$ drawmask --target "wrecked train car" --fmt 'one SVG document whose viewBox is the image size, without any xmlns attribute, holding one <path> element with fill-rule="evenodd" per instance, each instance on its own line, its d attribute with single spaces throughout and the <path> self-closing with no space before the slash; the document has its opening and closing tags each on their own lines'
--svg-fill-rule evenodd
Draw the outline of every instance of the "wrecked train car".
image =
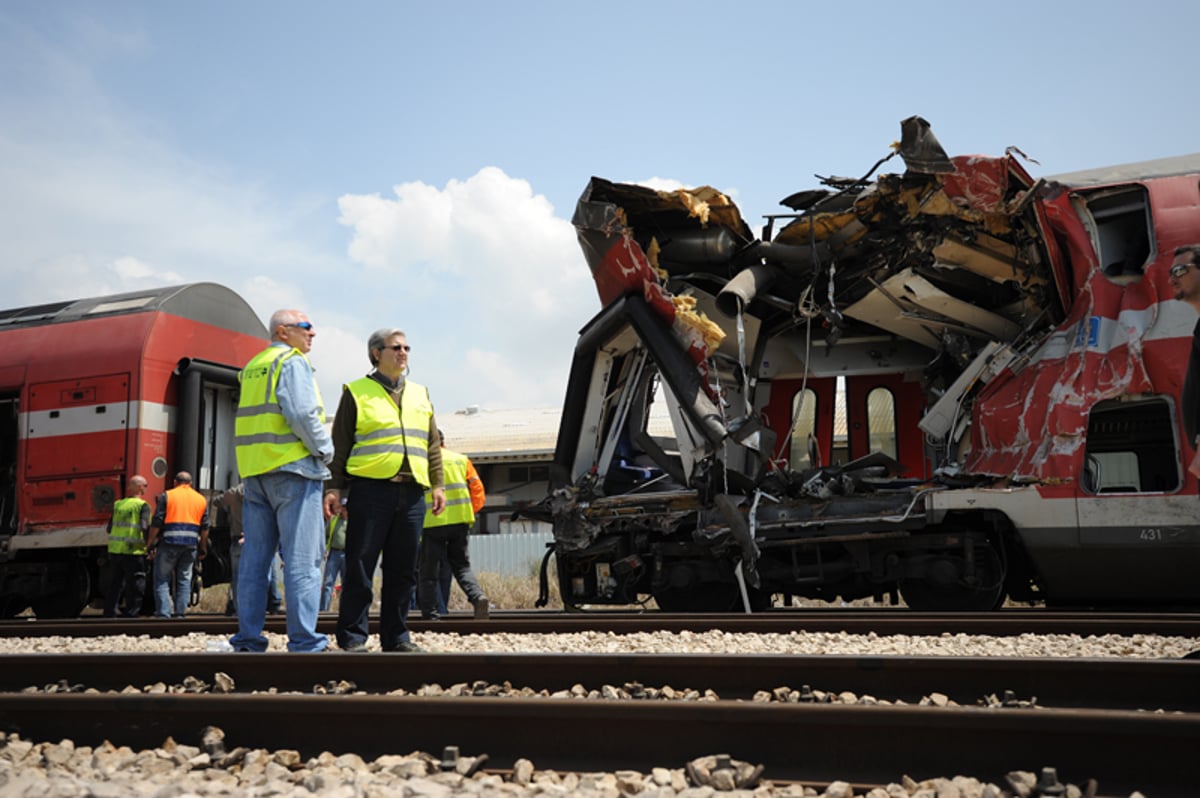
<svg viewBox="0 0 1200 798">
<path fill-rule="evenodd" d="M 572 365 L 548 496 L 539 513 L 553 522 L 559 589 L 566 605 L 636 603 L 652 595 L 665 611 L 761 609 L 779 595 L 829 600 L 873 597 L 932 611 L 998 608 L 1007 598 L 1059 605 L 1195 605 L 1200 603 L 1200 532 L 1196 480 L 1184 470 L 1193 449 L 1181 434 L 1178 405 L 1196 313 L 1172 297 L 1167 272 L 1175 246 L 1200 239 L 1200 155 L 1034 180 L 1011 151 L 1000 157 L 948 157 L 922 118 L 904 120 L 901 141 L 861 179 L 822 179 L 823 187 L 792 194 L 756 237 L 729 198 L 710 188 L 664 192 L 592 178 L 573 218 L 604 309 L 582 330 Z M 896 175 L 879 168 L 896 154 L 906 168 Z"/>
</svg>

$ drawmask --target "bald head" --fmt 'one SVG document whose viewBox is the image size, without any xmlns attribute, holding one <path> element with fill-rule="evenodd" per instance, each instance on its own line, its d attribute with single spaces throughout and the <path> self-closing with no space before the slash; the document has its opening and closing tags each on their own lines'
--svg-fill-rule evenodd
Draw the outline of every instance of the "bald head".
<svg viewBox="0 0 1200 798">
<path fill-rule="evenodd" d="M 189 485 L 193 482 L 192 476 L 189 472 L 181 471 L 175 475 L 174 481 L 176 485 Z"/>
<path fill-rule="evenodd" d="M 127 492 L 129 497 L 136 497 L 144 495 L 148 487 L 148 482 L 142 475 L 134 475 L 129 480 L 127 484 Z"/>
</svg>

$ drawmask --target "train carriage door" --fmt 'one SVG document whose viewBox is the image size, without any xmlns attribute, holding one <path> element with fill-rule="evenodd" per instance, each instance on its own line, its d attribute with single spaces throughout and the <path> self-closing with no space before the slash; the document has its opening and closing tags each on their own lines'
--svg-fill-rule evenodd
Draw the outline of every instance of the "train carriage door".
<svg viewBox="0 0 1200 798">
<path fill-rule="evenodd" d="M 905 467 L 902 476 L 916 478 L 928 478 L 930 470 L 924 444 L 924 436 L 917 424 L 923 415 L 925 400 L 919 382 L 906 380 L 902 374 L 851 375 L 845 378 L 848 460 L 853 460 L 878 451 L 888 455 Z"/>
<path fill-rule="evenodd" d="M 175 370 L 180 379 L 179 396 L 179 419 L 177 439 L 177 469 L 192 471 L 197 490 L 209 492 L 223 491 L 237 483 L 236 462 L 233 441 L 238 369 L 195 359 L 184 359 Z"/>
<path fill-rule="evenodd" d="M 1135 400 L 1110 400 L 1096 404 L 1090 412 L 1082 475 L 1076 491 L 1078 535 L 1074 546 L 1065 545 L 1043 569 L 1053 571 L 1055 593 L 1079 601 L 1153 595 L 1182 603 L 1200 600 L 1200 515 L 1195 494 L 1183 494 L 1183 465 L 1173 401 L 1164 395 Z M 1179 518 L 1197 518 L 1196 523 L 1180 527 Z M 1086 556 L 1087 569 L 1076 566 L 1080 556 Z"/>
<path fill-rule="evenodd" d="M 18 519 L 16 506 L 17 494 L 17 476 L 19 397 L 18 391 L 0 391 L 0 537 L 16 533 Z"/>
<path fill-rule="evenodd" d="M 203 419 L 203 444 L 200 470 L 200 484 L 204 489 L 224 490 L 236 483 L 236 461 L 234 447 L 234 419 L 237 407 L 234 391 L 227 386 L 209 383 L 204 388 Z"/>
</svg>

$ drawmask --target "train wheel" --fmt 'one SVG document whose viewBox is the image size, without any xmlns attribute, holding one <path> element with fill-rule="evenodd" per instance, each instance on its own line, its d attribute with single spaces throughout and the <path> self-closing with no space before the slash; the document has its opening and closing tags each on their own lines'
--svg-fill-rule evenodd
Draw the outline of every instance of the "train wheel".
<svg viewBox="0 0 1200 798">
<path fill-rule="evenodd" d="M 999 608 L 1005 600 L 1004 574 L 1003 567 L 995 551 L 989 548 L 986 556 L 976 564 L 977 578 L 973 584 L 967 582 L 962 578 L 967 564 L 961 557 L 948 555 L 935 562 L 925 578 L 904 580 L 899 585 L 900 594 L 909 608 L 921 611 L 954 611 L 981 612 Z"/>
<path fill-rule="evenodd" d="M 654 593 L 654 598 L 660 609 L 665 612 L 694 613 L 706 613 L 743 612 L 745 608 L 739 588 L 734 584 L 711 582 L 687 588 L 666 588 Z M 762 611 L 770 606 L 770 595 L 758 590 L 748 589 L 748 597 L 752 611 Z"/>
<path fill-rule="evenodd" d="M 14 594 L 9 594 L 4 596 L 0 597 L 0 618 L 5 620 L 14 618 L 29 607 L 29 602 L 22 596 Z"/>
<path fill-rule="evenodd" d="M 66 570 L 61 581 L 56 579 L 60 588 L 57 592 L 41 596 L 30 603 L 37 618 L 77 618 L 87 605 L 91 595 L 92 581 L 90 571 L 82 561 L 77 560 L 66 564 Z"/>
</svg>

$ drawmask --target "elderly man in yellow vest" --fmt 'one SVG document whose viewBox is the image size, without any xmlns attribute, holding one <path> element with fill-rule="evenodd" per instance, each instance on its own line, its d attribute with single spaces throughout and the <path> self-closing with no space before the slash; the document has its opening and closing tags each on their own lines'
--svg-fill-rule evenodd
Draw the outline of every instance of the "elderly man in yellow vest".
<svg viewBox="0 0 1200 798">
<path fill-rule="evenodd" d="M 472 605 L 476 619 L 489 617 L 489 601 L 471 569 L 468 551 L 468 531 L 486 500 L 483 484 L 470 460 L 464 455 L 446 448 L 443 434 L 439 431 L 445 484 L 446 510 L 436 516 L 428 505 L 422 535 L 418 589 L 418 601 L 423 619 L 439 619 L 437 593 L 440 588 L 441 569 L 447 567 Z"/>
<path fill-rule="evenodd" d="M 124 617 L 135 617 L 140 614 L 145 596 L 147 536 L 151 521 L 150 505 L 143 498 L 148 486 L 147 480 L 140 475 L 134 475 L 128 480 L 126 497 L 115 502 L 108 526 L 108 549 L 112 570 L 112 578 L 105 598 L 104 617 L 115 617 L 122 598 L 125 602 Z"/>
<path fill-rule="evenodd" d="M 324 425 L 325 415 L 313 369 L 307 357 L 316 330 L 305 314 L 297 310 L 279 310 L 271 316 L 272 344 L 249 361 L 240 374 L 241 387 L 235 429 L 236 454 L 239 472 L 244 482 L 243 521 L 244 542 L 238 569 L 237 603 L 238 631 L 229 641 L 235 651 L 265 652 L 269 643 L 263 632 L 267 607 L 267 590 L 272 561 L 278 549 L 284 564 L 284 592 L 289 652 L 318 652 L 328 648 L 328 637 L 316 631 L 324 549 L 321 490 L 334 449 Z"/>
<path fill-rule="evenodd" d="M 380 646 L 385 651 L 412 652 L 421 650 L 411 639 L 406 620 L 416 581 L 416 555 L 426 509 L 426 491 L 434 514 L 440 514 L 445 506 L 441 453 L 432 403 L 425 387 L 406 379 L 410 350 L 405 333 L 397 328 L 378 329 L 368 338 L 368 356 L 375 369 L 367 376 L 345 385 L 332 428 L 335 454 L 325 497 L 326 519 L 341 511 L 342 490 L 348 489 L 345 573 L 337 627 L 337 643 L 345 651 L 366 651 L 375 565 L 382 552 L 383 583 L 379 621 Z"/>
<path fill-rule="evenodd" d="M 202 559 L 206 554 L 209 527 L 207 499 L 192 487 L 192 477 L 189 472 L 179 471 L 174 478 L 174 487 L 157 497 L 147 548 L 154 557 L 154 584 L 157 616 L 183 618 L 191 593 L 192 575 L 197 556 Z M 172 600 L 172 578 L 174 596 Z"/>
</svg>

